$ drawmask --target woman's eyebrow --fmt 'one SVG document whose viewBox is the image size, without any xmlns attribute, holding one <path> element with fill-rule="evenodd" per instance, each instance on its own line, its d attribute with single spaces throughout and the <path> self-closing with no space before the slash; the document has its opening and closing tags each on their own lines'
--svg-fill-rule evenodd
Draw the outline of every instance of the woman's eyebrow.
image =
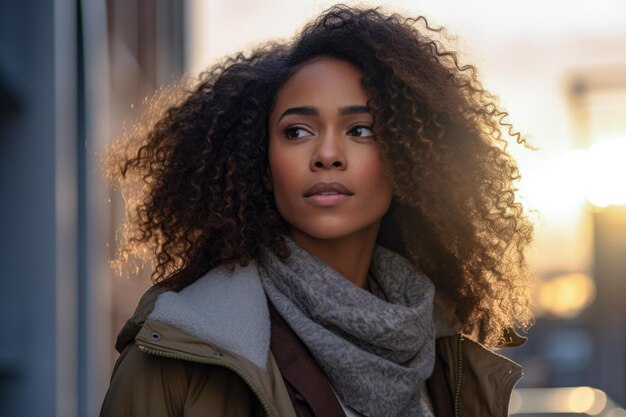
<svg viewBox="0 0 626 417">
<path fill-rule="evenodd" d="M 300 115 L 315 116 L 319 116 L 319 111 L 316 107 L 310 106 L 304 106 L 300 107 L 296 107 L 290 108 L 284 111 L 278 120 L 279 122 L 284 116 L 295 114 Z M 339 113 L 342 115 L 348 115 L 366 113 L 371 113 L 369 107 L 364 105 L 353 105 L 340 108 Z"/>
<path fill-rule="evenodd" d="M 277 120 L 279 121 L 284 117 L 288 115 L 294 114 L 301 115 L 306 115 L 315 116 L 319 115 L 319 110 L 316 108 L 312 106 L 302 106 L 304 107 L 299 107 L 289 108 L 283 112 L 279 119 Z"/>
</svg>

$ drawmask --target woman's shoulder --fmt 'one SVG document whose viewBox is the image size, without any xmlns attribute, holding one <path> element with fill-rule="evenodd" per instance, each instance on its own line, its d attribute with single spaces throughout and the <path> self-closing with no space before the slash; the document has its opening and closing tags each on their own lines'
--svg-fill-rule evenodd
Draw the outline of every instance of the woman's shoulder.
<svg viewBox="0 0 626 417">
<path fill-rule="evenodd" d="M 108 391 L 102 405 L 100 416 L 148 416 L 155 417 L 176 416 L 176 410 L 198 411 L 212 415 L 219 415 L 220 410 L 224 410 L 227 405 L 239 408 L 241 415 L 254 415 L 253 410 L 260 407 L 253 392 L 239 376 L 225 367 L 213 366 L 148 354 L 141 351 L 134 342 L 125 347 L 117 361 Z M 188 399 L 193 398 L 192 404 Z"/>
<path fill-rule="evenodd" d="M 123 415 L 163 415 L 152 409 L 153 397 L 161 410 L 177 410 L 185 408 L 190 395 L 194 397 L 193 409 L 216 410 L 212 415 L 221 415 L 218 407 L 234 404 L 241 408 L 237 415 L 263 415 L 263 410 L 257 397 L 265 399 L 265 407 L 289 410 L 283 398 L 275 392 L 277 369 L 269 354 L 270 322 L 267 301 L 256 275 L 256 264 L 230 270 L 218 268 L 210 271 L 185 289 L 175 292 L 159 286 L 152 287 L 141 299 L 134 315 L 129 319 L 120 332 L 116 346 L 120 352 L 102 410 L 102 416 Z M 212 402 L 198 407 L 197 403 Z"/>
<path fill-rule="evenodd" d="M 133 342 L 125 347 L 117 361 L 111 379 L 110 385 L 101 408 L 100 416 L 128 416 L 132 415 L 143 416 L 164 416 L 178 404 L 183 404 L 186 391 L 186 380 L 183 365 L 176 361 L 146 355 L 139 351 Z"/>
</svg>

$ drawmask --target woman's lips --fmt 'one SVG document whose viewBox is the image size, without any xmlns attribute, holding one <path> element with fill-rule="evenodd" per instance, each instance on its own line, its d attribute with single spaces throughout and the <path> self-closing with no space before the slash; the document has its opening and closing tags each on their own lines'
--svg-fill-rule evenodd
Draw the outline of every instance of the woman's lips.
<svg viewBox="0 0 626 417">
<path fill-rule="evenodd" d="M 332 206 L 340 203 L 345 200 L 353 194 L 349 189 L 339 182 L 332 181 L 330 182 L 318 182 L 311 187 L 305 192 L 303 196 L 308 203 L 319 206 Z"/>
<path fill-rule="evenodd" d="M 311 204 L 319 206 L 332 206 L 338 204 L 347 199 L 350 195 L 342 194 L 315 194 L 304 198 L 305 201 Z"/>
</svg>

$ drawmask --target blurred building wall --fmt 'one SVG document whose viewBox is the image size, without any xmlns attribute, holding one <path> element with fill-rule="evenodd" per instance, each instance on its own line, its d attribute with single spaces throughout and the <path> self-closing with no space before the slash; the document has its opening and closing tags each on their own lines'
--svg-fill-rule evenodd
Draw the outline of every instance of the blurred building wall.
<svg viewBox="0 0 626 417">
<path fill-rule="evenodd" d="M 34 0 L 29 2 L 0 2 L 0 64 L 1 82 L 15 99 L 16 108 L 3 114 L 0 124 L 0 216 L 2 235 L 0 250 L 0 269 L 2 288 L 0 295 L 0 416 L 18 416 L 75 415 L 77 378 L 77 313 L 77 178 L 76 49 L 75 3 L 69 0 L 47 1 Z"/>
<path fill-rule="evenodd" d="M 114 277 L 108 264 L 114 250 L 122 203 L 104 185 L 97 158 L 114 137 L 120 134 L 125 121 L 132 123 L 131 106 L 140 104 L 161 85 L 168 83 L 183 71 L 182 1 L 150 0 L 56 0 L 52 1 L 0 2 L 0 231 L 0 277 L 3 285 L 0 291 L 0 416 L 51 416 L 68 417 L 97 415 L 116 355 L 113 350 L 114 336 L 120 324 L 135 308 L 123 297 L 133 293 L 132 304 L 147 282 L 140 278 L 133 281 Z"/>
</svg>

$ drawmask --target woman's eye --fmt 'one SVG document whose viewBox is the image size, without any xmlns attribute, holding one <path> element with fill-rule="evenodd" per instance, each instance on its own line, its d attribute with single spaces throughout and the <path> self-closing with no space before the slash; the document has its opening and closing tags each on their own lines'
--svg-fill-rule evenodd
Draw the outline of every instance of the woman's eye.
<svg viewBox="0 0 626 417">
<path fill-rule="evenodd" d="M 284 134 L 287 139 L 298 139 L 304 137 L 310 136 L 313 134 L 312 133 L 305 129 L 301 127 L 289 127 L 284 130 Z"/>
<path fill-rule="evenodd" d="M 348 132 L 349 135 L 360 137 L 373 137 L 374 135 L 370 127 L 366 126 L 353 126 Z"/>
</svg>

